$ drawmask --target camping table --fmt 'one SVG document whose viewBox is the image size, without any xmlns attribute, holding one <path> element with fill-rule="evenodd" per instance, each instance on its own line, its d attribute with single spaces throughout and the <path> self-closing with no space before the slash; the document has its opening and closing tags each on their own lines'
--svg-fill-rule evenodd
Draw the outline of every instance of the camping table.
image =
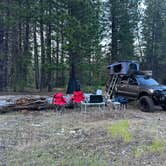
<svg viewBox="0 0 166 166">
<path fill-rule="evenodd" d="M 102 110 L 102 106 L 104 111 L 105 109 L 105 102 L 96 103 L 82 102 L 81 105 L 81 109 L 82 111 L 82 106 L 84 106 L 84 112 L 88 111 L 87 110 L 87 106 L 98 106 L 98 108 L 101 112 Z"/>
</svg>

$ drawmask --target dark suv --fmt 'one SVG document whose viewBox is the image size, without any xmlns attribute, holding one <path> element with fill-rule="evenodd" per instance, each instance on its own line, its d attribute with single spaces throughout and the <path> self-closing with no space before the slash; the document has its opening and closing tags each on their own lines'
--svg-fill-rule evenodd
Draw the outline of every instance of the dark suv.
<svg viewBox="0 0 166 166">
<path fill-rule="evenodd" d="M 143 111 L 154 111 L 155 107 L 155 105 L 161 106 L 165 111 L 166 109 L 166 86 L 162 85 L 160 85 L 157 81 L 150 77 L 145 75 L 131 75 L 127 76 L 124 76 L 120 78 L 116 87 L 116 94 L 122 96 L 126 97 L 129 100 L 138 100 L 139 106 L 139 108 Z"/>
</svg>

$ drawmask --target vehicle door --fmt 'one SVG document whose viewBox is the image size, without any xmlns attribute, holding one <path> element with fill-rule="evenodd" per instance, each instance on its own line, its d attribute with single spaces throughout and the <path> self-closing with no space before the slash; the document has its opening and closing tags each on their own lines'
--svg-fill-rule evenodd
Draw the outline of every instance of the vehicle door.
<svg viewBox="0 0 166 166">
<path fill-rule="evenodd" d="M 117 94 L 121 96 L 128 97 L 129 95 L 127 88 L 128 86 L 128 77 L 123 77 L 119 82 L 117 86 Z"/>
<path fill-rule="evenodd" d="M 138 97 L 139 93 L 139 88 L 138 83 L 136 79 L 137 78 L 128 78 L 128 83 L 126 91 L 127 90 L 128 91 L 128 95 L 129 97 L 134 99 Z"/>
</svg>

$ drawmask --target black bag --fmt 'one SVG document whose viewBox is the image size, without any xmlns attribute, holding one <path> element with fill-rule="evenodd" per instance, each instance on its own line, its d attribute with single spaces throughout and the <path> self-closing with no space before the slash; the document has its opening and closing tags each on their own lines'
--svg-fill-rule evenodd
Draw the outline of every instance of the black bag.
<svg viewBox="0 0 166 166">
<path fill-rule="evenodd" d="M 90 95 L 90 103 L 102 103 L 103 101 L 103 96 L 101 95 Z"/>
</svg>

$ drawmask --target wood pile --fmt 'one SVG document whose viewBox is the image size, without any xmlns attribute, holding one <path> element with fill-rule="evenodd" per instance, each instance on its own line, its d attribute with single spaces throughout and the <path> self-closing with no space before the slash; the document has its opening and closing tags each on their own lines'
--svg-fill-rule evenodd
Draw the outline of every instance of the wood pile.
<svg viewBox="0 0 166 166">
<path fill-rule="evenodd" d="M 3 98 L 3 100 L 0 99 L 0 113 L 4 112 L 13 111 L 30 110 L 34 110 L 32 111 L 46 109 L 50 107 L 51 104 L 48 102 L 48 98 L 50 97 L 46 96 L 48 97 L 38 96 L 23 96 L 17 97 L 19 96 L 13 97 L 14 96 L 10 97 Z"/>
</svg>

